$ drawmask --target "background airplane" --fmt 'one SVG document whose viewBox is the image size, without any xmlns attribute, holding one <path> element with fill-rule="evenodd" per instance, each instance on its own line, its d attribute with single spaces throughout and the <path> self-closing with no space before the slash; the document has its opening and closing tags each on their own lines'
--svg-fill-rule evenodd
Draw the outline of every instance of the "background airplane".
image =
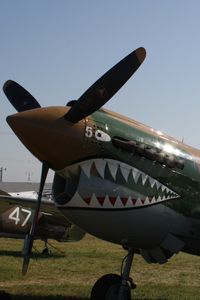
<svg viewBox="0 0 200 300">
<path fill-rule="evenodd" d="M 9 192 L 8 194 L 14 197 L 25 198 L 33 199 L 37 199 L 38 197 L 38 193 L 35 191 L 25 191 L 21 192 Z M 49 196 L 51 195 L 49 192 Z M 44 195 L 43 196 L 44 198 Z"/>
<path fill-rule="evenodd" d="M 3 89 L 9 100 L 19 113 L 7 117 L 7 122 L 22 142 L 42 163 L 41 179 L 37 205 L 29 235 L 26 241 L 26 249 L 22 271 L 26 274 L 35 233 L 35 226 L 40 211 L 41 195 L 49 167 L 54 170 L 55 174 L 52 191 L 54 201 L 61 212 L 73 223 L 90 233 L 102 239 L 121 245 L 129 252 L 122 264 L 121 275 L 109 274 L 102 277 L 94 284 L 91 295 L 92 300 L 102 300 L 108 299 L 129 300 L 131 296 L 130 289 L 135 287 L 129 276 L 134 254 L 139 252 L 148 263 L 165 263 L 172 255 L 181 251 L 200 255 L 200 223 L 199 219 L 200 173 L 200 151 L 184 144 L 177 140 L 147 126 L 123 116 L 101 108 L 123 85 L 138 68 L 145 59 L 146 53 L 144 48 L 138 48 L 113 67 L 98 80 L 76 101 L 70 101 L 66 107 L 41 107 L 37 100 L 18 84 L 10 80 L 5 83 Z"/>
<path fill-rule="evenodd" d="M 32 223 L 35 206 L 36 204 L 37 192 L 31 191 L 22 192 L 14 193 L 7 193 L 3 191 L 0 191 L 0 237 L 17 238 L 24 239 L 27 234 L 30 230 Z M 45 255 L 49 252 L 47 245 L 48 239 L 54 239 L 60 242 L 71 242 L 78 241 L 84 237 L 85 232 L 77 227 L 71 224 L 58 210 L 52 200 L 43 197 L 42 199 L 41 210 L 37 222 L 35 239 L 40 239 L 45 242 L 45 246 L 43 252 Z"/>
</svg>

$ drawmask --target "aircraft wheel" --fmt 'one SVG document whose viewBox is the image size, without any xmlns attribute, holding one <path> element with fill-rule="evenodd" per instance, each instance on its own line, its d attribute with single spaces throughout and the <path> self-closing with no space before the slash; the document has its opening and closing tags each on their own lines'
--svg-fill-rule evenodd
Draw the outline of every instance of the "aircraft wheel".
<svg viewBox="0 0 200 300">
<path fill-rule="evenodd" d="M 119 292 L 121 284 L 121 276 L 114 274 L 109 274 L 105 275 L 99 279 L 98 279 L 93 288 L 91 294 L 91 300 L 118 300 Z M 127 289 L 126 293 L 123 298 L 123 300 L 131 300 L 131 294 L 130 289 L 128 286 Z"/>
</svg>

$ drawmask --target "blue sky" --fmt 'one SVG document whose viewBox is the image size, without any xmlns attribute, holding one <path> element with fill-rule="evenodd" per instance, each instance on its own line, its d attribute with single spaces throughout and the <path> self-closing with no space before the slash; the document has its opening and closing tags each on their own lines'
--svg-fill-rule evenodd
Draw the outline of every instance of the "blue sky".
<svg viewBox="0 0 200 300">
<path fill-rule="evenodd" d="M 171 0 L 165 1 L 151 0 L 126 1 L 112 0 L 108 1 L 76 0 L 19 0 L 15 1 L 7 0 L 0 0 L 0 87 L 8 79 L 16 80 L 34 95 L 42 106 L 64 105 L 71 99 L 76 99 L 95 81 L 106 71 L 131 51 L 140 46 L 144 46 L 147 51 L 147 58 L 139 70 L 119 92 L 107 103 L 106 107 L 140 121 L 184 141 L 193 146 L 200 148 L 199 120 L 200 104 L 200 1 Z M 10 105 L 1 89 L 0 93 L 1 103 L 0 134 L 1 143 L 0 152 L 0 167 L 6 167 L 8 171 L 4 172 L 4 181 L 26 181 L 30 172 L 32 181 L 39 181 L 40 173 L 40 164 L 25 148 L 12 133 L 6 122 L 6 116 L 15 112 L 14 108 Z"/>
</svg>

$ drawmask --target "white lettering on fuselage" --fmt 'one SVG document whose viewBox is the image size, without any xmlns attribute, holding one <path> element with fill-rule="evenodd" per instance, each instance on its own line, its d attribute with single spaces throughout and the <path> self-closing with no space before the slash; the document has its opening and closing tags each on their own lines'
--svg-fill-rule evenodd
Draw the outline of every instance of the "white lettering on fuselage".
<svg viewBox="0 0 200 300">
<path fill-rule="evenodd" d="M 8 217 L 11 220 L 15 221 L 15 225 L 18 225 L 18 223 L 21 223 L 21 227 L 24 227 L 27 223 L 31 216 L 31 210 L 26 209 L 18 207 L 16 207 Z M 20 215 L 20 211 L 24 217 L 24 213 L 23 215 L 24 212 L 26 214 L 24 218 L 23 217 L 23 222 L 21 222 Z"/>
</svg>

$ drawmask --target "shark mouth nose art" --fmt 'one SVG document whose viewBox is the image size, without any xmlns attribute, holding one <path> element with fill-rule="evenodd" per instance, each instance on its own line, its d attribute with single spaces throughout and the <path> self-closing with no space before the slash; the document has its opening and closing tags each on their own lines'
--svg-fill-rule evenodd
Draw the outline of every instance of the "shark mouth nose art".
<svg viewBox="0 0 200 300">
<path fill-rule="evenodd" d="M 66 200 L 62 205 L 58 204 L 60 206 L 79 208 L 98 209 L 126 209 L 142 207 L 151 205 L 178 198 L 180 197 L 178 194 L 161 183 L 143 172 L 129 165 L 113 159 L 93 159 L 78 163 L 77 163 L 67 167 L 59 172 L 59 175 L 68 177 L 65 189 L 66 195 L 69 195 L 73 189 L 73 195 L 72 193 L 70 199 Z"/>
</svg>

